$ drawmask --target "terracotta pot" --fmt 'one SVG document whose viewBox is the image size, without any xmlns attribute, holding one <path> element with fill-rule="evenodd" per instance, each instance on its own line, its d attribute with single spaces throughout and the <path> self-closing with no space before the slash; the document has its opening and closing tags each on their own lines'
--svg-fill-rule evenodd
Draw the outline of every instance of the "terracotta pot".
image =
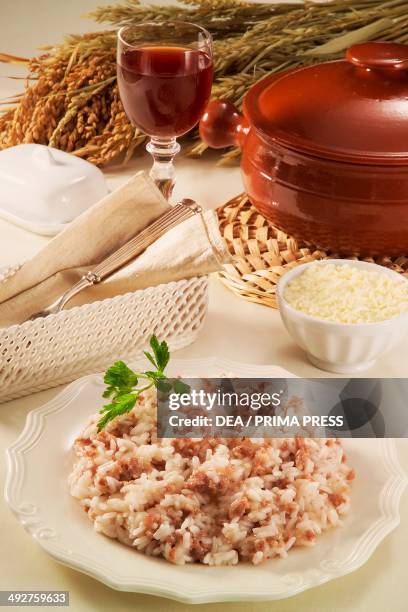
<svg viewBox="0 0 408 612">
<path fill-rule="evenodd" d="M 254 206 L 280 229 L 323 249 L 345 254 L 391 256 L 408 254 L 408 46 L 388 43 L 366 43 L 349 48 L 346 59 L 293 70 L 267 77 L 251 88 L 243 100 L 243 117 L 232 104 L 226 101 L 211 101 L 200 123 L 200 136 L 209 146 L 217 148 L 233 145 L 242 147 L 242 171 L 245 188 Z"/>
</svg>

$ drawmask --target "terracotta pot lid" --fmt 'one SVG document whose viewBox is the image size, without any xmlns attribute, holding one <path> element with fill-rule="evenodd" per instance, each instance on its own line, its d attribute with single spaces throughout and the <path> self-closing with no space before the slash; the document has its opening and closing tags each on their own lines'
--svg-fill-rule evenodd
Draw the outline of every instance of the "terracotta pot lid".
<svg viewBox="0 0 408 612">
<path fill-rule="evenodd" d="M 268 77 L 250 89 L 244 101 L 244 112 L 250 123 L 274 140 L 290 147 L 316 156 L 368 164 L 397 164 L 408 163 L 408 45 L 372 42 L 353 46 L 347 51 L 346 59 L 289 71 Z"/>
</svg>

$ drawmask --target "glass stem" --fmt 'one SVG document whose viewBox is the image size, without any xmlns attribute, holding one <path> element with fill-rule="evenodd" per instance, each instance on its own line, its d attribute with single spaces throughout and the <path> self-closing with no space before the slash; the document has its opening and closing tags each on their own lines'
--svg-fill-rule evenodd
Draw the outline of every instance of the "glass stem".
<svg viewBox="0 0 408 612">
<path fill-rule="evenodd" d="M 180 147 L 175 138 L 165 139 L 160 139 L 152 137 L 146 146 L 147 151 L 152 155 L 154 162 L 150 172 L 150 175 L 166 199 L 170 199 L 175 183 L 175 172 L 173 162 L 175 155 L 180 151 Z"/>
</svg>

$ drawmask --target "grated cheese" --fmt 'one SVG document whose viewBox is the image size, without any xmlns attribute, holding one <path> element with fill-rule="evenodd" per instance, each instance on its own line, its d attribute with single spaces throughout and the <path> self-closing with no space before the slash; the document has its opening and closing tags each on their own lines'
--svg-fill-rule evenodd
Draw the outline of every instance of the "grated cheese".
<svg viewBox="0 0 408 612">
<path fill-rule="evenodd" d="M 284 291 L 284 298 L 295 309 L 318 318 L 335 322 L 350 324 L 377 322 L 393 318 L 408 311 L 408 281 L 404 279 L 398 280 L 374 270 L 354 267 L 350 265 L 326 264 L 311 266 L 288 283 Z"/>
</svg>

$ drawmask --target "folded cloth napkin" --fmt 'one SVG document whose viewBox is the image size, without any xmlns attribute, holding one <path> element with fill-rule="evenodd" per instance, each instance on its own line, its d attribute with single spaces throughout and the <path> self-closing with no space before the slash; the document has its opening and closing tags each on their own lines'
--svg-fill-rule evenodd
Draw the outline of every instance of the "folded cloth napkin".
<svg viewBox="0 0 408 612">
<path fill-rule="evenodd" d="M 108 195 L 75 220 L 62 232 L 53 239 L 35 256 L 0 284 L 0 326 L 4 327 L 23 322 L 35 313 L 46 308 L 82 277 L 94 265 L 99 263 L 168 210 L 169 204 L 146 173 L 140 172 L 114 192 Z M 196 215 L 169 231 L 132 262 L 105 281 L 83 291 L 68 302 L 65 309 L 175 280 L 211 273 L 219 269 L 230 257 L 220 233 L 215 213 L 208 211 L 200 215 Z"/>
</svg>

